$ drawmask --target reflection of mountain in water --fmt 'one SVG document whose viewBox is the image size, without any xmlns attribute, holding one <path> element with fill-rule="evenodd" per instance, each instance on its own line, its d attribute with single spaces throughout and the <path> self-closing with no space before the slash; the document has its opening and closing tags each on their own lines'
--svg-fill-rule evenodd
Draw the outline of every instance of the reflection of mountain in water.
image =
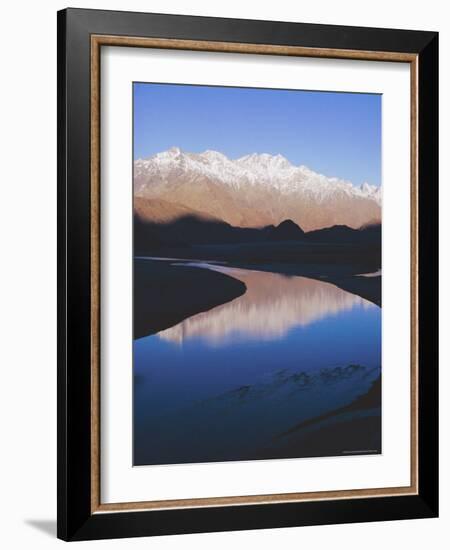
<svg viewBox="0 0 450 550">
<path fill-rule="evenodd" d="M 213 344 L 223 344 L 232 337 L 243 335 L 246 339 L 269 340 L 281 339 L 291 329 L 297 326 L 305 326 L 331 315 L 357 307 L 371 308 L 376 306 L 358 296 L 348 293 L 328 283 L 302 277 L 288 277 L 284 275 L 204 264 L 189 264 L 209 268 L 226 273 L 245 283 L 247 290 L 241 297 L 205 312 L 195 315 L 168 329 L 158 333 L 159 337 L 168 341 L 180 343 L 190 338 L 199 337 Z"/>
</svg>

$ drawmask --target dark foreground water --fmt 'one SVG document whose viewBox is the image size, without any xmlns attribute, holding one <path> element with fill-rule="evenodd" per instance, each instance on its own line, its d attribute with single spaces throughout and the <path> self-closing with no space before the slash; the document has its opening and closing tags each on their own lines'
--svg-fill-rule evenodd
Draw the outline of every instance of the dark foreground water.
<svg viewBox="0 0 450 550">
<path fill-rule="evenodd" d="M 243 281 L 247 287 L 246 293 L 232 301 L 191 317 L 169 329 L 134 341 L 134 465 L 142 465 L 359 454 L 381 453 L 381 399 L 379 394 L 381 367 L 381 310 L 377 306 L 328 283 L 301 277 L 289 277 L 279 274 L 191 263 L 199 269 L 217 269 Z"/>
</svg>

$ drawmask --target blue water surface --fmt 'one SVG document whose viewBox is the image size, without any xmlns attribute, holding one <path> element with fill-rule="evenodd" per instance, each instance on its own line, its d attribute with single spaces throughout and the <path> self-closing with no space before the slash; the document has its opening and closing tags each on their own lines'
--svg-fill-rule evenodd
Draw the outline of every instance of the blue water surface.
<svg viewBox="0 0 450 550">
<path fill-rule="evenodd" d="M 347 405 L 368 391 L 381 372 L 381 308 L 328 283 L 311 279 L 215 266 L 246 283 L 248 292 L 232 301 L 187 319 L 175 327 L 134 341 L 134 465 L 236 460 L 291 455 L 280 442 L 279 435 L 303 421 L 313 419 Z M 294 456 L 302 454 L 297 441 Z M 346 450 L 337 448 L 336 455 Z"/>
</svg>

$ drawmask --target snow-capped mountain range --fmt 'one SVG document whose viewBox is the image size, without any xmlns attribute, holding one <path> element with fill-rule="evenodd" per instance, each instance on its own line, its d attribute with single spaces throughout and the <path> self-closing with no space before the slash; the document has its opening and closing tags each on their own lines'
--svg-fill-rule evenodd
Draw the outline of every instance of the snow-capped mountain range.
<svg viewBox="0 0 450 550">
<path fill-rule="evenodd" d="M 345 225 L 356 228 L 372 223 L 378 223 L 381 219 L 381 188 L 366 183 L 355 187 L 351 182 L 321 175 L 304 166 L 294 166 L 282 155 L 251 154 L 232 161 L 220 152 L 208 150 L 202 153 L 187 153 L 174 146 L 167 151 L 159 153 L 147 159 L 139 159 L 134 162 L 134 196 L 148 199 L 160 199 L 177 207 L 203 213 L 241 227 L 256 227 L 279 223 L 289 218 L 307 231 L 335 225 Z"/>
</svg>

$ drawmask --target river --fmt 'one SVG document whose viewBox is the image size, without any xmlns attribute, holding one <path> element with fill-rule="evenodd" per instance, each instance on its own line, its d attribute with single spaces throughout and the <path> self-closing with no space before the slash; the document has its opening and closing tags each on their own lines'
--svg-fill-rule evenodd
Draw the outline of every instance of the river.
<svg viewBox="0 0 450 550">
<path fill-rule="evenodd" d="M 381 402 L 355 410 L 345 408 L 369 392 L 381 375 L 381 308 L 325 281 L 232 267 L 205 262 L 179 262 L 196 268 L 220 271 L 245 283 L 247 290 L 243 295 L 229 302 L 193 316 L 166 330 L 134 341 L 134 465 L 143 465 L 339 455 L 381 452 Z M 171 263 L 177 269 L 175 259 L 159 259 Z"/>
</svg>

